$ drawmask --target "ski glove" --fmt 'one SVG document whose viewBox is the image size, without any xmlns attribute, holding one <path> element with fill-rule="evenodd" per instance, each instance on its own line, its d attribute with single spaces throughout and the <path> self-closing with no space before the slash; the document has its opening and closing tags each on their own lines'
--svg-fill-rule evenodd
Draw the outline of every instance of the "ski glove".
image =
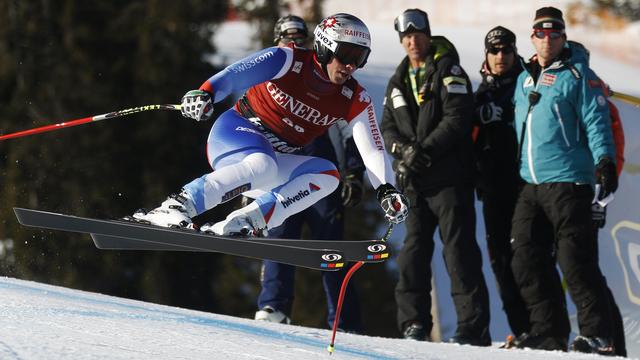
<svg viewBox="0 0 640 360">
<path fill-rule="evenodd" d="M 191 90 L 183 96 L 181 104 L 181 112 L 184 117 L 195 119 L 197 121 L 206 121 L 213 115 L 213 104 L 211 99 L 211 95 L 207 92 L 202 90 Z"/>
<path fill-rule="evenodd" d="M 478 111 L 478 115 L 482 124 L 485 124 L 493 122 L 502 120 L 503 109 L 495 104 L 494 102 L 490 102 L 480 106 L 477 111 Z"/>
<path fill-rule="evenodd" d="M 348 207 L 353 207 L 360 203 L 363 197 L 363 193 L 362 172 L 359 176 L 355 173 L 350 173 L 343 178 L 342 189 L 341 193 L 342 201 L 343 206 Z"/>
<path fill-rule="evenodd" d="M 402 190 L 406 190 L 410 183 L 410 178 L 412 174 L 411 170 L 405 165 L 403 161 L 394 161 L 394 169 L 396 176 L 396 180 L 398 187 Z"/>
<path fill-rule="evenodd" d="M 596 167 L 596 183 L 601 185 L 601 190 L 599 195 L 599 199 L 603 199 L 616 191 L 618 186 L 618 180 L 615 163 L 608 157 L 603 157 L 601 159 Z"/>
<path fill-rule="evenodd" d="M 425 152 L 418 144 L 404 144 L 394 143 L 392 146 L 392 153 L 398 154 L 405 166 L 416 172 L 421 169 L 426 168 L 431 166 L 431 159 Z"/>
<path fill-rule="evenodd" d="M 408 199 L 391 185 L 387 183 L 380 186 L 377 190 L 377 198 L 385 214 L 385 218 L 390 222 L 396 224 L 404 222 L 408 215 L 410 205 Z"/>
</svg>

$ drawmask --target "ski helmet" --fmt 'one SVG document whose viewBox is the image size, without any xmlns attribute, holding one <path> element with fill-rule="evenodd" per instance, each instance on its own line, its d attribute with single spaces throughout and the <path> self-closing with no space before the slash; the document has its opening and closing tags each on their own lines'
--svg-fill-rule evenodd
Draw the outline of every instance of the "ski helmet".
<svg viewBox="0 0 640 360">
<path fill-rule="evenodd" d="M 308 29 L 306 24 L 304 20 L 298 16 L 292 15 L 288 15 L 280 18 L 275 24 L 273 33 L 274 35 L 274 43 L 276 44 L 283 39 L 290 39 L 296 43 L 296 45 L 302 45 L 306 40 L 308 36 Z M 303 35 L 302 37 L 292 38 L 291 36 L 295 34 Z M 300 41 L 300 44 L 297 43 Z"/>
<path fill-rule="evenodd" d="M 314 33 L 314 48 L 318 61 L 325 67 L 334 55 L 342 64 L 352 64 L 361 69 L 366 63 L 370 52 L 371 37 L 367 26 L 358 18 L 352 15 L 344 13 L 340 13 L 324 18 L 321 23 L 316 26 Z"/>
</svg>

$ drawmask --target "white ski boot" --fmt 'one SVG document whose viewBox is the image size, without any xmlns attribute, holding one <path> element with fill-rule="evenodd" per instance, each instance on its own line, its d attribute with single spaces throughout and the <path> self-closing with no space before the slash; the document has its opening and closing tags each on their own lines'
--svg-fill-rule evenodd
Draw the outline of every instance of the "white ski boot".
<svg viewBox="0 0 640 360">
<path fill-rule="evenodd" d="M 245 207 L 238 210 L 234 211 L 227 216 L 225 220 L 213 224 L 209 223 L 205 224 L 200 227 L 200 231 L 222 236 L 236 235 L 258 237 L 264 237 L 268 235 L 266 222 L 258 205 L 255 201 Z"/>
<path fill-rule="evenodd" d="M 172 194 L 157 208 L 148 212 L 143 209 L 136 211 L 132 216 L 134 221 L 165 227 L 192 228 L 193 224 L 191 218 L 197 215 L 193 201 L 188 193 L 183 190 L 180 194 Z"/>
<path fill-rule="evenodd" d="M 255 320 L 262 321 L 272 322 L 276 323 L 291 324 L 291 319 L 282 312 L 275 309 L 267 305 L 260 310 L 255 313 Z"/>
</svg>

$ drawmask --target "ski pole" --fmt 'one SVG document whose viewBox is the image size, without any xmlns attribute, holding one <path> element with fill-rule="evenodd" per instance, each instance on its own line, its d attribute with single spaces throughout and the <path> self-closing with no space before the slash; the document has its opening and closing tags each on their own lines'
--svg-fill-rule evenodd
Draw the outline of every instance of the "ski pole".
<svg viewBox="0 0 640 360">
<path fill-rule="evenodd" d="M 611 97 L 622 101 L 640 108 L 640 98 L 627 94 L 615 91 L 610 90 L 611 94 Z"/>
<path fill-rule="evenodd" d="M 355 265 L 351 267 L 345 276 L 342 283 L 338 299 L 337 307 L 332 329 L 332 335 L 330 345 L 326 348 L 330 355 L 333 354 L 336 334 L 340 318 L 341 311 L 347 286 L 349 281 L 352 276 L 358 269 L 364 265 L 364 261 L 358 261 Z M 381 240 L 386 242 L 390 236 L 394 227 L 394 223 L 390 223 L 388 228 Z"/>
<path fill-rule="evenodd" d="M 181 105 L 167 104 L 162 105 L 149 105 L 131 108 L 112 112 L 104 114 L 87 117 L 51 125 L 48 125 L 4 135 L 0 135 L 0 141 L 36 134 L 57 130 L 62 128 L 71 127 L 87 123 L 129 115 L 145 111 L 154 110 L 180 110 Z"/>
</svg>

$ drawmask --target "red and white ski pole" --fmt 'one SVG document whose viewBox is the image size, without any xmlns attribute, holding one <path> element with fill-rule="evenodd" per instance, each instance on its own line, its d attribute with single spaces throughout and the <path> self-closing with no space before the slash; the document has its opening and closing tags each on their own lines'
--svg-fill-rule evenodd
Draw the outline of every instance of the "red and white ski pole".
<svg viewBox="0 0 640 360">
<path fill-rule="evenodd" d="M 341 311 L 348 283 L 353 274 L 361 267 L 364 265 L 364 261 L 359 261 L 351 267 L 345 276 L 342 283 L 338 299 L 337 307 L 335 316 L 333 324 L 331 341 L 327 349 L 330 355 L 333 354 L 334 350 L 335 339 L 340 319 Z M 394 223 L 390 223 L 389 227 L 384 235 L 381 240 L 386 242 L 390 236 L 394 227 Z"/>
<path fill-rule="evenodd" d="M 105 114 L 97 115 L 83 118 L 40 127 L 8 134 L 0 135 L 0 141 L 36 134 L 53 131 L 64 128 L 71 127 L 92 122 L 124 116 L 151 110 L 180 110 L 182 106 L 171 104 L 165 104 L 161 105 L 149 105 L 116 111 Z"/>
</svg>

